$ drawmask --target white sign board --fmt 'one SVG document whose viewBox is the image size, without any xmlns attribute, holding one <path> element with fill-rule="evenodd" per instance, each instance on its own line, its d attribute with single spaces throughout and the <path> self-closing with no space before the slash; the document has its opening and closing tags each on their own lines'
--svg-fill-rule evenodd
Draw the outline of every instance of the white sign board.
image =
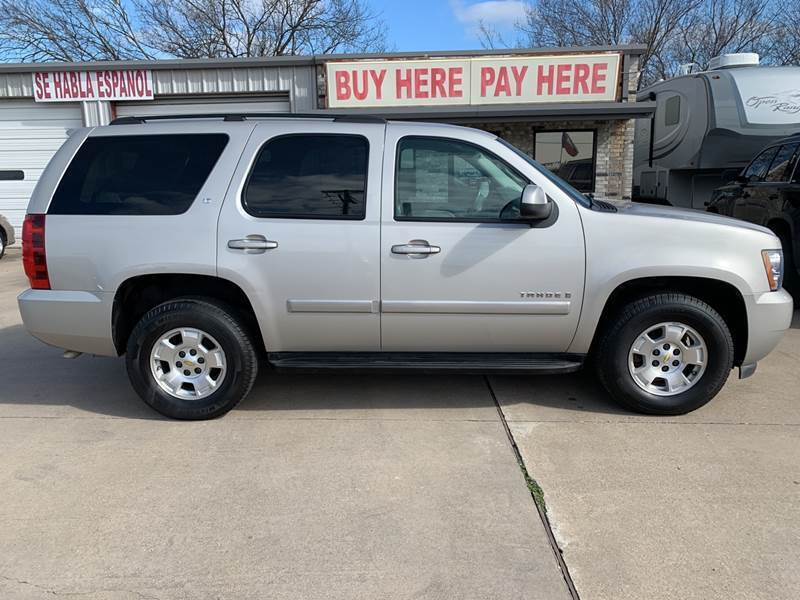
<svg viewBox="0 0 800 600">
<path fill-rule="evenodd" d="M 514 104 L 558 102 L 616 101 L 619 75 L 620 54 L 604 54 L 422 60 L 405 61 L 389 60 L 346 62 L 330 62 L 326 63 L 328 107 L 335 108 L 410 106 Z"/>
<path fill-rule="evenodd" d="M 95 100 L 153 100 L 153 84 L 151 71 L 142 69 L 127 70 L 68 71 L 54 72 L 36 72 L 32 74 L 33 78 L 34 97 L 37 102 L 69 102 Z"/>
</svg>

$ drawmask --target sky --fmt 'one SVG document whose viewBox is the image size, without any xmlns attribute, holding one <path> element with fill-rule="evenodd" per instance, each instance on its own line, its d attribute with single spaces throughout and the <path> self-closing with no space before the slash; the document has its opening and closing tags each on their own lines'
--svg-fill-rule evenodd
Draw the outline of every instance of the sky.
<svg viewBox="0 0 800 600">
<path fill-rule="evenodd" d="M 514 38 L 514 23 L 524 17 L 524 2 L 520 0 L 371 0 L 370 4 L 383 15 L 389 29 L 389 41 L 398 51 L 480 49 L 481 45 L 475 29 L 481 18 L 512 42 Z"/>
</svg>

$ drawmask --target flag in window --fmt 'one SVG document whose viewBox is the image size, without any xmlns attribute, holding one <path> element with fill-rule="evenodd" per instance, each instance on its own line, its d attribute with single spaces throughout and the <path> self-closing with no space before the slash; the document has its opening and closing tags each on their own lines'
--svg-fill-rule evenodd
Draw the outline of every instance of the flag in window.
<svg viewBox="0 0 800 600">
<path fill-rule="evenodd" d="M 571 138 L 565 130 L 562 134 L 562 138 L 561 142 L 562 148 L 566 151 L 569 156 L 573 157 L 578 156 L 579 150 Z"/>
</svg>

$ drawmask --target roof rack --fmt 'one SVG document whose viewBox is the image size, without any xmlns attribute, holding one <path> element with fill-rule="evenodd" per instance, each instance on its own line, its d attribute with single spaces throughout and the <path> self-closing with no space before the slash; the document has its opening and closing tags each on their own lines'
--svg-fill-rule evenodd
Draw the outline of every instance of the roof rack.
<svg viewBox="0 0 800 600">
<path fill-rule="evenodd" d="M 364 123 L 386 123 L 386 118 L 369 115 L 348 115 L 325 113 L 284 113 L 270 112 L 268 113 L 218 113 L 163 115 L 145 116 L 129 116 L 119 117 L 111 121 L 110 125 L 142 124 L 149 121 L 160 120 L 195 119 L 222 119 L 226 121 L 244 121 L 251 117 L 260 119 L 269 118 L 329 119 L 335 122 Z"/>
</svg>

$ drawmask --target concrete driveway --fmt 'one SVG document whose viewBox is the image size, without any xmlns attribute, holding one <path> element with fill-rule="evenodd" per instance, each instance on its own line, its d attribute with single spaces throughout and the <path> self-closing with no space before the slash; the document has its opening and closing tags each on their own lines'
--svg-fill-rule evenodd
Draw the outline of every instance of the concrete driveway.
<svg viewBox="0 0 800 600">
<path fill-rule="evenodd" d="M 578 592 L 583 599 L 624 599 L 665 598 L 709 600 L 796 599 L 800 597 L 800 311 L 796 311 L 793 325 L 778 348 L 760 365 L 755 376 L 738 381 L 733 374 L 725 388 L 710 404 L 690 414 L 673 418 L 636 416 L 618 410 L 592 378 L 491 378 L 493 387 L 529 471 L 544 490 L 549 518 Z"/>
<path fill-rule="evenodd" d="M 224 419 L 188 424 L 162 419 L 143 404 L 129 388 L 122 360 L 97 358 L 61 359 L 59 351 L 33 340 L 21 327 L 14 297 L 25 285 L 18 256 L 0 261 L 0 596 L 4 600 L 65 597 L 112 599 L 223 599 L 534 598 L 545 600 L 570 598 L 566 585 L 486 383 L 483 377 L 289 376 L 262 377 L 246 402 Z"/>
<path fill-rule="evenodd" d="M 29 337 L 20 325 L 14 297 L 25 285 L 17 250 L 0 262 L 0 536 L 0 599 L 52 598 L 61 595 L 104 599 L 318 598 L 565 599 L 571 596 L 504 429 L 505 419 L 528 470 L 543 488 L 548 518 L 580 598 L 797 598 L 800 594 L 800 329 L 794 329 L 751 379 L 731 382 L 711 405 L 683 418 L 645 418 L 618 411 L 590 377 L 366 376 L 262 376 L 248 400 L 222 420 L 199 423 L 168 422 L 149 410 L 130 390 L 121 360 L 84 357 L 71 361 Z"/>
</svg>

